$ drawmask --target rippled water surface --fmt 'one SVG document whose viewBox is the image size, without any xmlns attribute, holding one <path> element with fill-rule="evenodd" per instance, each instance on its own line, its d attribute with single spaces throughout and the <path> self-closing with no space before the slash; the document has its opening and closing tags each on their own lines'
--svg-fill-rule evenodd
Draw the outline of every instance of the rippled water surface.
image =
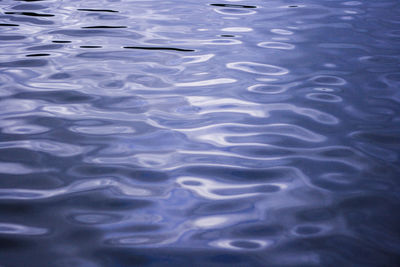
<svg viewBox="0 0 400 267">
<path fill-rule="evenodd" d="M 399 181 L 400 177 L 400 2 L 396 0 L 362 1 L 318 0 L 220 0 L 148 1 L 118 0 L 1 0 L 0 8 L 0 266 L 84 266 L 396 266 L 400 257 Z"/>
</svg>

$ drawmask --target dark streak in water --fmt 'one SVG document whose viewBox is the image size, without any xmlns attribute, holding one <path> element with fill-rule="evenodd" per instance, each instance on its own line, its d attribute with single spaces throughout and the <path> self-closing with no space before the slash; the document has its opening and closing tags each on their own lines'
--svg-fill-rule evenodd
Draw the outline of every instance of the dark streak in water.
<svg viewBox="0 0 400 267">
<path fill-rule="evenodd" d="M 113 10 L 101 9 L 78 9 L 78 11 L 82 11 L 95 12 L 111 12 L 116 13 L 120 11 L 117 11 Z"/>
<path fill-rule="evenodd" d="M 196 50 L 188 49 L 173 48 L 165 47 L 147 47 L 131 46 L 133 47 L 129 46 L 128 47 L 124 47 L 122 48 L 130 49 L 134 49 L 151 50 L 170 50 L 184 52 L 193 52 Z"/>
<path fill-rule="evenodd" d="M 25 56 L 27 57 L 35 57 L 44 56 L 48 56 L 51 54 L 40 53 L 42 54 L 31 54 Z"/>
<path fill-rule="evenodd" d="M 5 14 L 13 14 L 29 16 L 40 17 L 52 17 L 56 15 L 51 14 L 41 14 L 33 12 L 5 12 Z"/>
<path fill-rule="evenodd" d="M 239 8 L 257 8 L 257 6 L 248 5 L 244 5 L 228 4 L 210 4 L 211 6 L 224 7 Z"/>
<path fill-rule="evenodd" d="M 55 43 L 71 43 L 71 41 L 55 40 L 51 42 Z"/>
<path fill-rule="evenodd" d="M 102 46 L 80 46 L 80 48 L 102 48 Z"/>
<path fill-rule="evenodd" d="M 7 24 L 3 23 L 5 24 L 1 23 L 0 22 L 0 26 L 4 26 L 4 27 L 8 26 L 12 27 L 16 26 L 20 26 L 17 24 Z"/>
</svg>

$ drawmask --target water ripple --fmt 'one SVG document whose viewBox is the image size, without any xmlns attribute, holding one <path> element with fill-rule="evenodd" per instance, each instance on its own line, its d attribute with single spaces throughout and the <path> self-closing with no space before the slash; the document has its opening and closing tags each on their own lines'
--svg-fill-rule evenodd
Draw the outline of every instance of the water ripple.
<svg viewBox="0 0 400 267">
<path fill-rule="evenodd" d="M 42 190 L 26 189 L 0 189 L 0 199 L 15 200 L 31 200 L 51 198 L 62 196 L 79 192 L 83 192 L 93 190 L 97 190 L 103 188 L 109 188 L 107 187 L 115 188 L 119 194 L 126 196 L 135 197 L 140 197 L 149 196 L 153 195 L 153 192 L 147 189 L 134 186 L 114 180 L 114 179 L 101 178 L 87 181 L 76 182 L 70 185 L 63 187 L 55 189 Z"/>
<path fill-rule="evenodd" d="M 0 234 L 19 235 L 42 235 L 47 233 L 48 231 L 45 229 L 33 227 L 30 227 L 22 225 L 7 223 L 0 223 Z"/>
<path fill-rule="evenodd" d="M 399 37 L 398 1 L 326 1 L 306 0 L 301 2 L 228 0 L 219 2 L 186 1 L 94 1 L 20 0 L 0 2 L 0 208 L 0 261 L 2 266 L 186 266 L 191 262 L 199 266 L 397 266 L 400 250 L 398 239 L 398 202 L 400 148 Z"/>
<path fill-rule="evenodd" d="M 261 63 L 251 62 L 231 62 L 233 63 L 228 63 L 226 66 L 231 69 L 241 70 L 242 71 L 256 74 L 267 75 L 284 75 L 290 72 L 286 69 L 281 67 Z"/>
</svg>

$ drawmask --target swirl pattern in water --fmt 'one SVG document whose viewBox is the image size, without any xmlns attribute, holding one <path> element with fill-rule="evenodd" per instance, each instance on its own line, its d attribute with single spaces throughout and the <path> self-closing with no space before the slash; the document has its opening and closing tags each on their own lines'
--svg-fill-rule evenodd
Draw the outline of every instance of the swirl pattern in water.
<svg viewBox="0 0 400 267">
<path fill-rule="evenodd" d="M 266 1 L 256 0 L 186 1 L 124 0 L 1 0 L 0 52 L 0 266 L 85 266 L 397 266 L 400 258 L 399 224 L 400 132 L 400 3 L 396 0 L 364 1 L 329 0 L 288 0 Z"/>
</svg>

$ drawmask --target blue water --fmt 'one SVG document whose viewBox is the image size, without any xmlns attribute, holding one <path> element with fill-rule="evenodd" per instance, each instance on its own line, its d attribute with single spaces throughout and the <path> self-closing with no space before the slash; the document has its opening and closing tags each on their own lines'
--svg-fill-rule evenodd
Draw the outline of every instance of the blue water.
<svg viewBox="0 0 400 267">
<path fill-rule="evenodd" d="M 0 266 L 46 267 L 71 266 L 244 266 L 399 266 L 400 254 L 400 104 L 400 4 L 399 0 L 357 1 L 326 0 L 224 1 L 37 0 L 25 1 L 2 0 L 0 7 Z"/>
</svg>

